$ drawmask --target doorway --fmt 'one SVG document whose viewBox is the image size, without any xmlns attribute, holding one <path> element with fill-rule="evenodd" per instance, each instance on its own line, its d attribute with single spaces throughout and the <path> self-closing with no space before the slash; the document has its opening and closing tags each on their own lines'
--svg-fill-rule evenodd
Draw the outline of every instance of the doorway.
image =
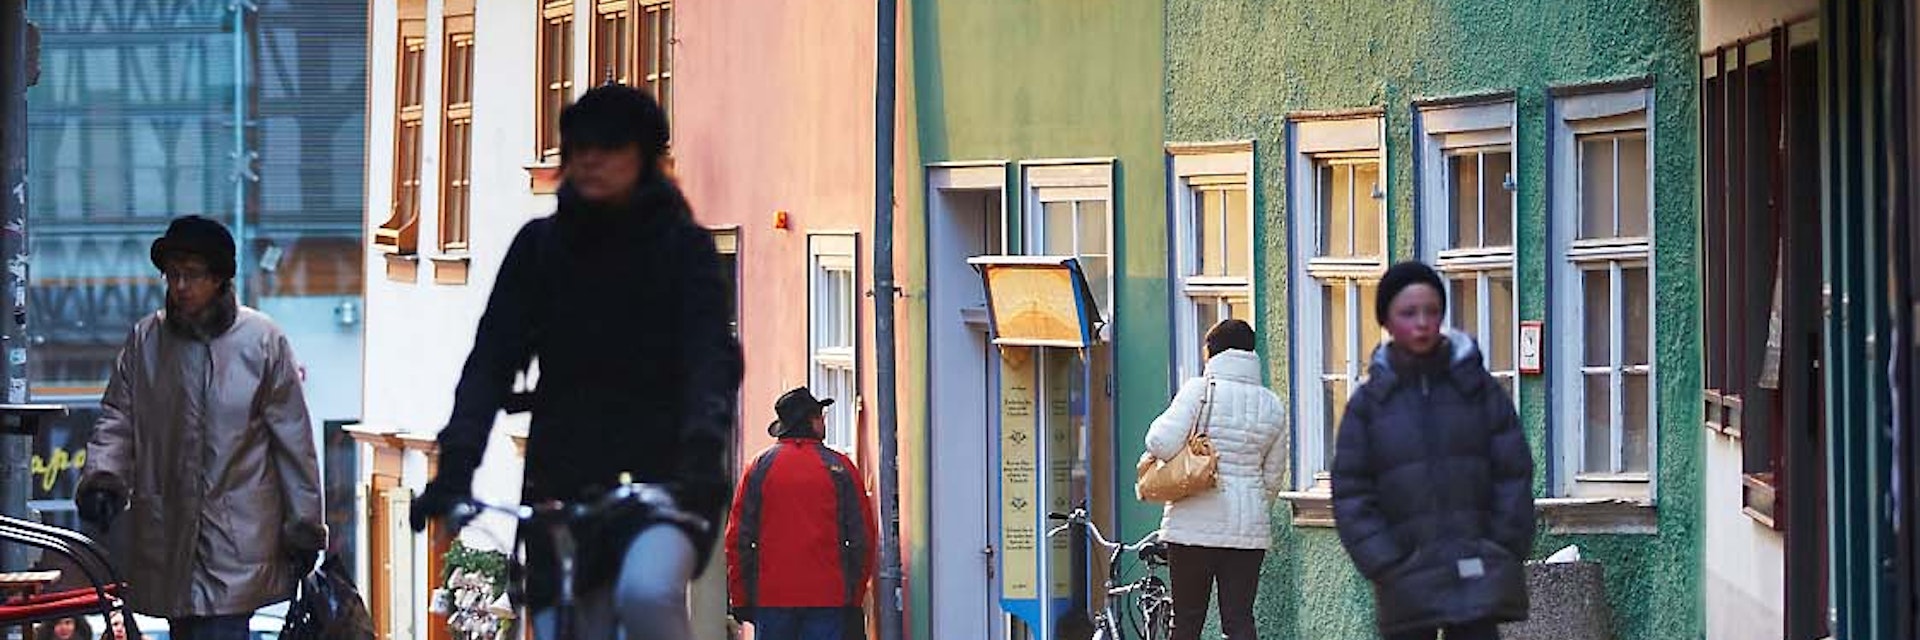
<svg viewBox="0 0 1920 640">
<path fill-rule="evenodd" d="M 931 510 L 930 522 L 932 628 L 935 639 L 1008 638 L 1007 616 L 1000 609 L 998 594 L 995 485 L 980 479 L 994 477 L 994 452 L 998 355 L 990 340 L 985 290 L 980 275 L 966 262 L 971 257 L 1004 253 L 1005 164 L 933 167 L 928 173 L 929 349 L 930 421 L 930 503 L 939 507 Z"/>
</svg>

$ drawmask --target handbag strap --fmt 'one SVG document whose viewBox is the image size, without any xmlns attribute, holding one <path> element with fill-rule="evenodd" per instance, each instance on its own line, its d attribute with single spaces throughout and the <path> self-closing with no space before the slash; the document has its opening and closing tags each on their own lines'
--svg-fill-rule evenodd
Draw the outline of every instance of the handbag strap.
<svg viewBox="0 0 1920 640">
<path fill-rule="evenodd" d="M 1194 423 L 1190 426 L 1188 438 L 1190 440 L 1196 437 L 1206 436 L 1210 420 L 1211 406 L 1211 400 L 1214 392 L 1215 382 L 1211 377 L 1205 377 L 1207 385 L 1201 401 L 1201 406 L 1195 417 Z"/>
</svg>

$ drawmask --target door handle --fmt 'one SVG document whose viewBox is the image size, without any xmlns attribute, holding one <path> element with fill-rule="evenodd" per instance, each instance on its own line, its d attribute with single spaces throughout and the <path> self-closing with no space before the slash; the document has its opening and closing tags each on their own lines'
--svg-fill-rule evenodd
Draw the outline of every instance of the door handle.
<svg viewBox="0 0 1920 640">
<path fill-rule="evenodd" d="M 995 577 L 997 569 L 997 564 L 995 560 L 996 551 L 994 546 L 990 544 L 982 548 L 981 553 L 985 561 L 987 576 L 990 580 Z"/>
</svg>

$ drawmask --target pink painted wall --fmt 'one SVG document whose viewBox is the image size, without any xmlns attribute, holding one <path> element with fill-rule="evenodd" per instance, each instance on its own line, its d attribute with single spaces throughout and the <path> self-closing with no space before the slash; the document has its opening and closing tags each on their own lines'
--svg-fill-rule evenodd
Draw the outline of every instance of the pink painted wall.
<svg viewBox="0 0 1920 640">
<path fill-rule="evenodd" d="M 808 233 L 857 232 L 860 290 L 872 288 L 875 26 L 873 5 L 813 0 L 732 0 L 675 3 L 674 134 L 675 171 L 703 225 L 738 228 L 741 293 L 740 330 L 747 365 L 742 390 L 742 466 L 772 443 L 765 428 L 774 418 L 772 403 L 783 391 L 808 383 Z M 858 310 L 861 398 L 837 398 L 840 403 L 860 402 L 859 444 L 854 456 L 875 491 L 878 462 L 873 298 L 861 297 Z M 902 543 L 912 548 L 917 496 L 909 444 L 922 423 L 916 403 L 900 397 Z M 898 205 L 909 192 L 903 180 L 918 178 L 919 169 L 906 167 L 910 142 L 904 116 L 896 115 L 895 216 L 918 209 Z M 897 365 L 901 389 L 909 389 L 921 359 L 904 348 L 915 329 L 904 300 L 899 306 Z M 910 256 L 896 256 L 896 272 L 911 272 Z M 788 212 L 788 230 L 773 228 L 778 211 Z M 903 85 L 897 113 L 906 112 L 909 91 Z M 896 244 L 904 238 L 899 229 L 913 227 L 896 219 Z M 903 83 L 908 66 L 903 61 L 899 73 Z M 900 282 L 909 293 L 917 290 L 912 283 Z M 909 584 L 916 569 L 906 566 Z"/>
<path fill-rule="evenodd" d="M 870 254 L 872 248 L 874 31 L 870 5 L 802 0 L 746 0 L 675 3 L 677 42 L 674 70 L 674 141 L 676 172 L 703 225 L 740 227 L 741 327 L 747 366 L 742 388 L 743 456 L 750 458 L 771 442 L 764 427 L 774 419 L 772 403 L 785 390 L 808 383 L 808 233 L 858 231 L 861 254 Z M 873 311 L 870 299 L 862 299 L 859 314 L 863 382 L 859 464 L 873 473 Z M 862 288 L 872 279 L 870 256 L 860 256 Z M 776 211 L 789 212 L 789 229 L 774 229 Z"/>
</svg>

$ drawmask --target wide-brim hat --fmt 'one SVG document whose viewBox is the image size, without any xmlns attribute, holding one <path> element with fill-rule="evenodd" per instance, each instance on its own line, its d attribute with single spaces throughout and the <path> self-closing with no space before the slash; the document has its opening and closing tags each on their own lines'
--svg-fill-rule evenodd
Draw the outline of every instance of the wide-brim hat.
<svg viewBox="0 0 1920 640">
<path fill-rule="evenodd" d="M 810 429 L 810 422 L 813 417 L 822 413 L 825 408 L 833 405 L 835 401 L 831 398 L 820 399 L 815 397 L 807 387 L 802 386 L 791 390 L 782 395 L 775 403 L 775 409 L 778 419 L 769 425 L 768 432 L 775 437 L 783 437 L 797 429 Z"/>
</svg>

